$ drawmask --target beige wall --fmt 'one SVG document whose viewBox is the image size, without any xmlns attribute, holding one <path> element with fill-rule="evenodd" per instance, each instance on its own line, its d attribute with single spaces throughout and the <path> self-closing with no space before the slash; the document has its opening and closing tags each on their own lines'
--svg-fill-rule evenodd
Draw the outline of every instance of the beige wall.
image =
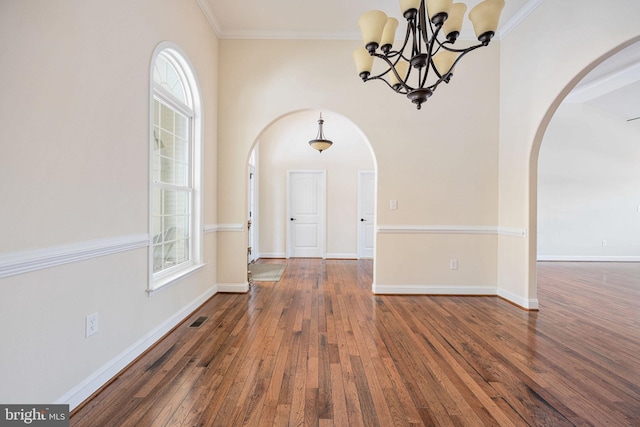
<svg viewBox="0 0 640 427">
<path fill-rule="evenodd" d="M 501 226 L 527 228 L 528 238 L 499 236 L 499 278 L 498 287 L 507 293 L 536 303 L 536 232 L 537 170 L 538 150 L 548 123 L 560 102 L 579 80 L 605 58 L 640 36 L 640 28 L 637 24 L 637 18 L 640 14 L 640 2 L 633 0 L 619 0 L 608 2 L 569 0 L 565 1 L 545 1 L 523 22 L 502 41 L 500 79 L 500 119 L 499 214 Z"/>
<path fill-rule="evenodd" d="M 239 224 L 244 221 L 246 206 L 246 165 L 251 146 L 264 128 L 281 116 L 293 111 L 309 108 L 326 109 L 343 115 L 361 129 L 371 144 L 378 163 L 378 226 L 454 226 L 464 230 L 472 226 L 497 226 L 497 190 L 499 43 L 470 55 L 458 68 L 451 85 L 440 88 L 419 112 L 405 97 L 396 94 L 377 82 L 362 83 L 356 74 L 350 54 L 359 42 L 343 41 L 280 41 L 222 40 L 221 45 L 221 109 L 220 113 L 219 214 L 221 223 Z M 454 230 L 451 235 L 416 233 L 408 235 L 390 231 L 378 237 L 375 272 L 376 287 L 397 289 L 407 282 L 429 288 L 453 283 L 457 287 L 496 287 L 496 235 L 467 233 L 461 241 Z M 239 283 L 245 281 L 244 246 L 237 242 L 246 242 L 246 233 L 220 232 L 221 247 L 236 248 L 235 255 L 225 254 L 218 273 L 218 282 Z M 431 257 L 441 246 L 443 237 L 449 243 L 445 261 Z M 417 267 L 402 273 L 403 282 L 397 282 L 400 259 Z M 455 271 L 449 269 L 449 258 L 459 259 L 459 269 Z M 477 256 L 488 259 L 489 267 L 478 268 Z M 389 210 L 390 199 L 398 200 L 398 210 Z"/>
<path fill-rule="evenodd" d="M 177 43 L 191 62 L 200 85 L 204 109 L 204 225 L 216 224 L 217 66 L 218 41 L 196 2 L 158 0 L 91 2 L 77 0 L 25 1 L 0 1 L 0 57 L 4 90 L 0 102 L 0 197 L 0 267 L 23 263 L 40 266 L 54 254 L 66 254 L 67 264 L 0 278 L 0 403 L 71 402 L 73 406 L 109 378 L 117 368 L 145 348 L 215 289 L 216 233 L 205 234 L 204 241 L 205 268 L 153 296 L 146 294 L 148 267 L 147 258 L 148 218 L 149 76 L 152 53 L 161 41 Z M 98 312 L 99 333 L 85 339 L 85 316 Z M 117 246 L 132 241 L 137 243 L 121 252 Z M 114 253 L 96 256 L 107 248 Z M 72 263 L 75 256 L 89 258 Z"/>
<path fill-rule="evenodd" d="M 569 0 L 544 2 L 505 39 L 470 55 L 457 69 L 452 85 L 441 87 L 419 112 L 409 101 L 376 82 L 363 84 L 355 74 L 350 52 L 359 44 L 353 41 L 277 41 L 227 40 L 219 42 L 196 2 L 160 0 L 89 2 L 74 0 L 9 0 L 0 2 L 0 53 L 4 90 L 0 102 L 0 197 L 0 270 L 20 259 L 29 264 L 31 255 L 63 252 L 69 248 L 90 255 L 87 259 L 0 278 L 0 402 L 78 402 L 92 387 L 108 380 L 118 366 L 151 343 L 211 293 L 225 285 L 246 287 L 246 165 L 252 146 L 273 122 L 295 110 L 320 109 L 335 112 L 353 122 L 370 142 L 378 164 L 377 223 L 379 228 L 373 286 L 379 292 L 454 293 L 498 293 L 524 306 L 536 306 L 535 268 L 537 152 L 549 119 L 565 93 L 605 55 L 640 36 L 640 3 L 635 0 L 605 2 Z M 153 48 L 166 39 L 179 45 L 194 66 L 204 101 L 204 226 L 213 231 L 204 235 L 204 257 L 207 267 L 153 296 L 147 296 L 147 249 L 138 246 L 97 257 L 94 248 L 106 242 L 144 242 L 147 237 L 149 69 Z M 84 339 L 84 318 L 98 311 L 99 333 Z M 458 270 L 448 269 L 451 258 L 459 261 Z M 398 200 L 398 210 L 389 210 L 390 199 Z"/>
<path fill-rule="evenodd" d="M 325 170 L 327 174 L 327 198 L 326 215 L 327 227 L 325 256 L 331 258 L 357 258 L 358 196 L 358 170 L 375 170 L 374 160 L 368 144 L 360 130 L 344 117 L 329 111 L 323 111 L 325 137 L 335 142 L 330 149 L 320 153 L 309 146 L 308 141 L 316 137 L 319 111 L 311 110 L 293 113 L 279 120 L 260 135 L 258 171 L 259 203 L 258 209 L 259 255 L 270 257 L 286 257 L 286 240 L 288 223 L 287 218 L 287 172 L 295 170 Z"/>
</svg>

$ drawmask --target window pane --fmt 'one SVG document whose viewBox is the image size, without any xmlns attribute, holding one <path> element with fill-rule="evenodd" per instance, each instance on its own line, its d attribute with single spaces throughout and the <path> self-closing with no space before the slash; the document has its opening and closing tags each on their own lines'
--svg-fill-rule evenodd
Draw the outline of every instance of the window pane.
<svg viewBox="0 0 640 427">
<path fill-rule="evenodd" d="M 174 114 L 173 110 L 169 107 L 161 103 L 160 121 L 160 125 L 162 129 L 170 132 L 174 132 Z"/>
<path fill-rule="evenodd" d="M 189 194 L 185 191 L 170 190 L 166 190 L 166 197 L 167 201 L 165 203 L 165 215 L 170 216 L 184 215 L 189 213 Z"/>
<path fill-rule="evenodd" d="M 188 140 L 188 118 L 183 115 L 179 113 L 176 113 L 175 118 L 175 135 L 179 138 L 183 140 Z"/>
<path fill-rule="evenodd" d="M 155 126 L 159 126 L 160 120 L 159 121 L 160 113 L 160 104 L 158 100 L 154 98 L 153 105 L 153 110 L 154 108 L 153 115 L 153 122 Z"/>
<path fill-rule="evenodd" d="M 156 187 L 152 188 L 152 195 L 151 212 L 153 219 L 161 216 L 163 211 L 162 206 L 162 190 Z M 154 233 L 160 232 L 160 228 L 153 228 Z"/>
<path fill-rule="evenodd" d="M 173 134 L 165 130 L 162 130 L 161 133 L 160 145 L 161 155 L 169 157 L 173 157 L 174 153 L 174 139 Z"/>
<path fill-rule="evenodd" d="M 188 260 L 189 253 L 188 252 L 188 240 L 181 240 L 176 242 L 174 255 L 175 257 L 175 262 L 178 263 L 184 262 Z"/>
<path fill-rule="evenodd" d="M 160 181 L 166 183 L 173 183 L 174 179 L 173 178 L 173 163 L 170 158 L 162 157 L 160 158 L 161 166 L 161 172 Z"/>
<path fill-rule="evenodd" d="M 187 186 L 187 165 L 183 163 L 178 162 L 174 162 L 174 184 L 182 186 Z"/>
<path fill-rule="evenodd" d="M 153 81 L 158 84 L 168 91 L 178 100 L 188 106 L 185 88 L 184 84 L 176 68 L 168 59 L 165 55 L 161 54 L 156 58 L 153 73 Z"/>
<path fill-rule="evenodd" d="M 176 137 L 174 141 L 175 157 L 176 160 L 181 162 L 186 163 L 188 159 L 188 141 L 180 138 Z"/>
</svg>

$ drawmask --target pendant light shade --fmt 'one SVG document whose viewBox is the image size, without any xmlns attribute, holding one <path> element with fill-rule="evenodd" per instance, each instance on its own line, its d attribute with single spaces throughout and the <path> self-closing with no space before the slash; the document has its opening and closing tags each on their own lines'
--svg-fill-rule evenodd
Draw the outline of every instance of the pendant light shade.
<svg viewBox="0 0 640 427">
<path fill-rule="evenodd" d="M 473 25 L 476 36 L 480 42 L 484 42 L 490 40 L 496 32 L 501 12 L 505 4 L 505 0 L 484 0 L 473 8 L 469 14 L 469 18 Z"/>
<path fill-rule="evenodd" d="M 309 141 L 309 145 L 313 148 L 317 150 L 321 153 L 322 151 L 326 150 L 332 146 L 333 142 L 325 138 L 323 131 L 323 127 L 324 121 L 320 112 L 320 116 L 318 122 L 319 127 L 318 128 L 318 132 L 316 138 Z"/>
<path fill-rule="evenodd" d="M 463 3 L 454 3 L 451 7 L 448 18 L 445 22 L 442 29 L 443 33 L 448 40 L 452 42 L 456 40 L 461 31 L 463 24 L 464 16 L 466 12 L 467 5 Z"/>
<path fill-rule="evenodd" d="M 372 10 L 362 15 L 359 21 L 359 26 L 361 30 L 364 44 L 369 51 L 377 49 L 380 45 L 383 31 L 388 19 L 386 14 L 384 12 L 377 10 Z"/>
<path fill-rule="evenodd" d="M 436 54 L 433 58 L 434 65 L 436 69 L 440 76 L 444 76 L 448 73 L 453 71 L 452 67 L 458 57 L 458 54 L 450 51 L 442 50 Z"/>
<path fill-rule="evenodd" d="M 380 43 L 380 46 L 383 50 L 391 48 L 394 42 L 395 38 L 396 31 L 399 24 L 397 19 L 389 17 L 384 27 Z"/>
<path fill-rule="evenodd" d="M 443 14 L 448 14 L 452 4 L 452 0 L 426 0 L 426 5 L 429 17 L 429 19 L 433 22 L 434 17 Z"/>
<path fill-rule="evenodd" d="M 418 10 L 420 6 L 420 0 L 400 0 L 401 13 L 402 12 L 404 16 L 404 14 L 411 10 Z"/>
<path fill-rule="evenodd" d="M 373 65 L 374 57 L 370 55 L 365 47 L 361 47 L 356 49 L 353 53 L 353 57 L 356 64 L 356 67 L 359 75 L 364 78 L 368 77 L 371 72 Z"/>
<path fill-rule="evenodd" d="M 402 59 L 397 62 L 395 69 L 398 74 L 398 76 L 391 70 L 389 77 L 389 83 L 392 87 L 396 87 L 402 84 L 400 83 L 405 80 L 408 73 L 410 63 Z M 399 75 L 400 79 L 398 79 Z"/>
</svg>

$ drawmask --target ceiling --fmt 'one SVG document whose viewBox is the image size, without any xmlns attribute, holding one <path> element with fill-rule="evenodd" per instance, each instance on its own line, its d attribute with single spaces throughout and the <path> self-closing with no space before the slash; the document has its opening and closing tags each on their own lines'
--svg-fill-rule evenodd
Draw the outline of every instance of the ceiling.
<svg viewBox="0 0 640 427">
<path fill-rule="evenodd" d="M 640 125 L 640 42 L 624 49 L 601 63 L 582 79 L 569 95 L 565 98 L 565 102 L 584 103 L 606 111 L 627 121 Z"/>
<path fill-rule="evenodd" d="M 244 0 L 240 3 L 236 0 L 197 0 L 214 29 L 222 39 L 327 39 L 350 40 L 361 39 L 357 23 L 360 16 L 368 10 L 379 9 L 403 22 L 398 0 L 326 0 L 322 1 L 302 0 Z M 640 112 L 640 42 L 622 51 L 604 62 L 583 79 L 567 98 L 566 102 L 584 102 L 640 125 Z M 503 38 L 541 4 L 544 0 L 506 0 L 496 37 Z M 460 39 L 474 40 L 474 35 L 471 23 L 466 18 Z M 467 0 L 468 11 L 481 0 Z M 398 33 L 403 32 L 401 23 Z"/>
<path fill-rule="evenodd" d="M 403 22 L 398 0 L 325 0 L 321 1 L 303 0 L 244 0 L 240 3 L 236 0 L 197 0 L 208 11 L 209 17 L 221 38 L 297 39 L 360 39 L 360 33 L 357 23 L 360 16 L 367 11 L 375 9 L 381 10 Z M 507 0 L 502 13 L 498 36 L 501 36 L 500 32 L 513 26 L 539 5 L 543 0 Z M 473 38 L 473 29 L 467 18 L 462 33 L 462 38 Z M 481 0 L 466 0 L 468 11 Z"/>
</svg>

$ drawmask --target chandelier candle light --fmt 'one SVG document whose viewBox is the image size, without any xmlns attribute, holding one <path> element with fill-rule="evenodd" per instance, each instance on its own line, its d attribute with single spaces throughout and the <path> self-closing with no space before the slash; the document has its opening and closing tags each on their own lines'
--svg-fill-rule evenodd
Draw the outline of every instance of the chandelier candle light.
<svg viewBox="0 0 640 427">
<path fill-rule="evenodd" d="M 463 3 L 452 3 L 453 0 L 400 0 L 401 10 L 407 21 L 407 29 L 402 47 L 398 50 L 392 49 L 398 22 L 395 18 L 388 17 L 384 12 L 377 10 L 367 12 L 360 18 L 359 23 L 365 46 L 354 51 L 353 55 L 359 75 L 363 81 L 381 80 L 398 93 L 406 95 L 420 110 L 422 105 L 442 82 L 449 83 L 455 67 L 463 56 L 480 47 L 487 46 L 496 32 L 501 12 L 505 4 L 505 0 L 484 0 L 470 10 L 469 19 L 472 23 L 479 43 L 468 48 L 458 49 L 453 47 L 460 33 L 467 6 Z M 371 76 L 374 58 L 378 58 L 386 63 L 385 70 L 378 75 Z"/>
</svg>

